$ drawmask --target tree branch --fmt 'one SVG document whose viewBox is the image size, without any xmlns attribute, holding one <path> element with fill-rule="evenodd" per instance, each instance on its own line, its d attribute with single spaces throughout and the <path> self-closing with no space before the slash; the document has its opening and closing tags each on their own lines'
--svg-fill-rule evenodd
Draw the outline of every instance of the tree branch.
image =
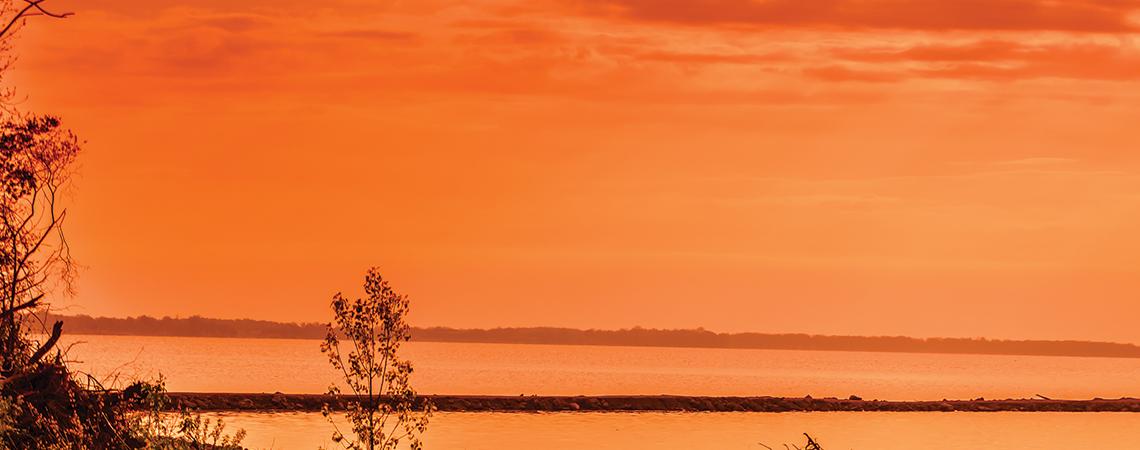
<svg viewBox="0 0 1140 450">
<path fill-rule="evenodd" d="M 8 310 L 0 312 L 0 320 L 5 319 L 13 315 L 17 312 L 21 310 L 31 308 L 37 305 L 44 295 L 41 294 L 34 297 L 28 301 L 12 308 Z"/>
<path fill-rule="evenodd" d="M 34 365 L 50 351 L 55 345 L 61 336 L 63 323 L 62 321 L 56 321 L 53 326 L 52 332 L 49 338 L 32 356 L 29 360 L 28 365 L 30 366 Z"/>
<path fill-rule="evenodd" d="M 28 4 L 16 14 L 0 32 L 0 38 L 4 37 L 20 20 L 30 16 L 42 15 L 59 19 L 66 18 L 74 14 L 73 12 L 58 13 L 51 12 L 43 8 L 40 4 L 47 0 L 24 0 Z M 33 9 L 39 12 L 32 12 Z"/>
<path fill-rule="evenodd" d="M 25 1 L 36 8 L 40 12 L 36 14 L 38 14 L 60 19 L 66 18 L 74 14 L 73 12 L 55 13 L 49 11 L 44 8 L 40 5 L 44 0 L 25 0 Z"/>
</svg>

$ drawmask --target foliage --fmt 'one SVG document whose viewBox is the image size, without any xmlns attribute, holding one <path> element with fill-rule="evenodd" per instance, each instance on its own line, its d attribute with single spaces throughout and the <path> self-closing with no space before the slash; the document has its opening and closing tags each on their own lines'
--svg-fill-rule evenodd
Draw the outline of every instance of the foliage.
<svg viewBox="0 0 1140 450">
<path fill-rule="evenodd" d="M 120 391 L 79 385 L 62 366 L 46 366 L 53 368 L 34 378 L 35 390 L 25 386 L 25 378 L 5 386 L 6 392 L 0 399 L 0 450 L 12 449 L 29 450 L 107 450 L 130 449 L 165 450 L 237 450 L 245 434 L 241 429 L 232 435 L 225 434 L 225 423 L 220 419 L 208 419 L 186 408 L 178 408 L 176 412 L 168 412 L 171 408 L 162 378 L 155 382 L 137 382 Z"/>
<path fill-rule="evenodd" d="M 76 271 L 63 230 L 67 212 L 58 201 L 67 187 L 81 146 L 76 135 L 61 127 L 60 120 L 53 116 L 21 115 L 14 110 L 12 88 L 0 88 L 0 449 L 65 450 L 158 448 L 193 449 L 215 448 L 204 445 L 184 446 L 208 440 L 226 443 L 220 426 L 183 412 L 182 425 L 175 434 L 152 433 L 144 436 L 139 433 L 145 426 L 135 420 L 134 412 L 147 393 L 164 394 L 163 387 L 147 388 L 141 383 L 121 392 L 105 389 L 97 383 L 80 384 L 55 346 L 61 335 L 64 323 L 57 321 L 49 327 L 34 311 L 45 311 L 49 296 L 61 292 L 71 294 Z M 0 0 L 0 79 L 16 60 L 10 51 L 11 38 L 29 16 L 64 18 L 71 13 L 56 13 L 45 7 L 46 0 Z M 47 333 L 41 341 L 32 332 Z"/>
<path fill-rule="evenodd" d="M 129 406 L 123 395 L 110 395 L 80 386 L 63 366 L 58 364 L 38 364 L 35 370 L 22 372 L 16 376 L 6 379 L 0 396 L 9 406 L 8 411 L 10 427 L 6 427 L 0 435 L 0 448 L 4 445 L 22 449 L 53 449 L 57 448 L 78 449 L 105 449 L 136 448 L 139 442 L 128 433 L 129 425 L 123 413 Z"/>
<path fill-rule="evenodd" d="M 17 413 L 16 408 L 12 400 L 4 397 L 0 397 L 0 437 L 8 435 L 15 430 L 16 419 Z M 4 448 L 4 441 L 0 438 L 0 449 Z"/>
<path fill-rule="evenodd" d="M 36 346 L 25 334 L 27 311 L 42 306 L 45 296 L 61 287 L 69 291 L 76 270 L 62 229 L 68 212 L 58 204 L 57 198 L 70 179 L 71 169 L 79 152 L 79 144 L 74 134 L 61 128 L 59 119 L 48 116 L 33 116 L 0 122 L 0 376 L 11 377 L 21 370 L 32 369 L 47 353 L 58 338 L 60 324 L 53 326 L 50 338 Z"/>
<path fill-rule="evenodd" d="M 56 445 L 106 445 L 114 440 L 113 428 L 117 423 L 104 417 L 110 408 L 103 399 L 79 388 L 62 365 L 58 353 L 52 358 L 51 353 L 62 331 L 62 323 L 56 322 L 46 340 L 34 339 L 29 333 L 36 323 L 30 310 L 43 306 L 45 297 L 58 287 L 69 288 L 75 267 L 71 261 L 62 227 L 67 212 L 57 204 L 57 195 L 66 184 L 79 151 L 77 137 L 60 127 L 59 119 L 48 116 L 30 116 L 23 118 L 10 118 L 0 123 L 0 381 L 0 397 L 6 397 L 12 424 L 0 437 L 0 442 L 32 442 L 29 448 L 50 448 Z M 40 322 L 40 331 L 46 331 L 46 326 Z"/>
<path fill-rule="evenodd" d="M 232 435 L 226 434 L 224 420 L 220 417 L 215 419 L 203 418 L 200 414 L 182 410 L 179 417 L 179 430 L 182 439 L 185 443 L 183 448 L 188 450 L 225 449 L 241 449 L 240 444 L 246 434 L 244 430 L 239 430 Z"/>
<path fill-rule="evenodd" d="M 35 331 L 36 317 L 29 311 L 43 307 L 45 297 L 62 289 L 69 292 L 75 270 L 63 232 L 66 211 L 56 201 L 68 182 L 79 148 L 77 137 L 61 127 L 59 119 L 49 116 L 11 117 L 0 123 L 0 397 L 5 399 L 9 423 L 0 438 L 5 445 L 20 444 L 22 448 L 111 448 L 130 445 L 120 431 L 124 425 L 118 399 L 85 389 L 73 380 L 54 347 L 62 332 L 62 322 L 55 322 L 45 340 L 34 338 L 29 332 Z M 46 325 L 41 322 L 39 331 L 47 331 Z"/>
<path fill-rule="evenodd" d="M 420 437 L 427 427 L 429 418 L 435 407 L 427 401 L 418 402 L 418 396 L 408 382 L 413 367 L 409 361 L 399 359 L 398 351 L 402 343 L 410 339 L 410 328 L 405 319 L 409 309 L 409 297 L 397 293 L 381 275 L 376 267 L 367 272 L 364 284 L 365 298 L 350 300 L 338 292 L 331 303 L 336 323 L 330 323 L 321 349 L 328 357 L 331 365 L 342 374 L 344 383 L 352 393 L 345 414 L 351 425 L 352 437 L 342 433 L 333 420 L 331 406 L 325 405 L 322 412 L 334 427 L 333 440 L 349 450 L 393 450 L 403 442 L 413 449 L 423 448 Z M 339 397 L 343 392 L 336 384 L 330 387 L 329 394 Z M 351 349 L 346 356 L 341 349 L 342 336 Z"/>
<path fill-rule="evenodd" d="M 206 318 L 195 315 L 183 318 L 139 316 L 122 318 L 94 317 L 83 315 L 69 315 L 67 316 L 52 316 L 63 320 L 67 323 L 69 332 L 80 334 L 102 334 L 152 336 L 200 336 L 246 338 L 271 338 L 322 339 L 325 335 L 325 324 L 313 322 L 309 323 L 284 323 L 261 320 L 241 319 L 226 319 Z"/>
<path fill-rule="evenodd" d="M 203 417 L 200 413 L 184 408 L 178 408 L 176 413 L 168 412 L 172 406 L 166 394 L 165 379 L 161 376 L 153 383 L 135 383 L 123 392 L 138 399 L 135 405 L 135 411 L 129 414 L 132 434 L 145 443 L 144 448 L 148 450 L 238 450 L 243 449 L 240 445 L 246 434 L 244 430 L 239 430 L 231 435 L 225 433 L 225 424 L 222 418 L 212 419 Z"/>
</svg>

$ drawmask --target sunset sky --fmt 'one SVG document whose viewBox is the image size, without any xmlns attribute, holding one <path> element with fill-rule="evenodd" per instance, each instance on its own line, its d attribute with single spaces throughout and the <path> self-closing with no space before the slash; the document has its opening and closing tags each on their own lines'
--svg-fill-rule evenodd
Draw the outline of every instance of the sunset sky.
<svg viewBox="0 0 1140 450">
<path fill-rule="evenodd" d="M 1140 49 L 1140 0 L 701 0 L 273 1 L 47 0 L 54 8 L 77 13 L 63 22 L 33 18 L 15 43 L 20 60 L 7 82 L 19 88 L 23 110 L 57 114 L 86 141 L 69 217 L 69 239 L 84 270 L 69 312 L 96 315 L 191 315 L 327 322 L 329 298 L 338 290 L 355 291 L 367 266 L 376 265 L 412 299 L 412 323 L 425 326 L 705 327 L 713 330 L 1014 338 L 1068 338 L 1140 342 Z"/>
</svg>

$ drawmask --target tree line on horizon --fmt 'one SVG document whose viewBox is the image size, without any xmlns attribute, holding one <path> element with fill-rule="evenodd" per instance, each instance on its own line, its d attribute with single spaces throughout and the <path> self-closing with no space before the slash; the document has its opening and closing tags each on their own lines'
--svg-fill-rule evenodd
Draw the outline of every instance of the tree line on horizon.
<svg viewBox="0 0 1140 450">
<path fill-rule="evenodd" d="M 896 336 L 836 336 L 795 333 L 787 334 L 763 333 L 719 333 L 703 329 L 655 329 L 638 327 L 616 330 L 579 329 L 550 327 L 527 327 L 480 329 L 464 329 L 444 327 L 412 327 L 412 340 L 424 342 L 443 342 L 668 347 L 854 351 L 968 354 L 1121 357 L 1140 358 L 1140 345 L 1088 341 L 1000 340 L 981 338 L 919 338 Z M 93 317 L 86 315 L 64 316 L 73 334 L 251 338 L 322 339 L 326 336 L 326 325 L 321 323 L 289 323 L 248 319 L 219 319 L 194 316 L 183 318 L 141 316 L 124 318 Z"/>
</svg>

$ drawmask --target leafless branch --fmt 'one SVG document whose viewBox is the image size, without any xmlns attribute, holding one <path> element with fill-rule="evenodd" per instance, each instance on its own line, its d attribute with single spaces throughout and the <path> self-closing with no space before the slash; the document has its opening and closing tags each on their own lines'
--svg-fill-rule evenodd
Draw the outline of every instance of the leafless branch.
<svg viewBox="0 0 1140 450">
<path fill-rule="evenodd" d="M 28 3 L 35 8 L 39 12 L 36 14 L 40 14 L 55 18 L 61 19 L 66 18 L 73 15 L 73 12 L 55 13 L 49 11 L 42 7 L 43 0 L 25 0 L 26 3 Z"/>
<path fill-rule="evenodd" d="M 48 353 L 55 345 L 61 336 L 63 323 L 62 321 L 57 321 L 53 326 L 51 334 L 47 341 L 43 344 L 40 347 L 32 356 L 29 360 L 29 365 L 34 365 Z"/>
<path fill-rule="evenodd" d="M 59 19 L 63 19 L 69 17 L 75 13 L 70 12 L 58 13 L 52 12 L 44 8 L 42 4 L 45 0 L 23 0 L 27 4 L 9 20 L 7 24 L 0 32 L 0 38 L 4 37 L 22 20 L 34 16 L 45 16 Z"/>
<path fill-rule="evenodd" d="M 35 307 L 38 303 L 43 297 L 42 293 L 25 302 L 19 305 L 17 305 L 5 311 L 0 312 L 0 321 L 13 315 L 21 310 Z"/>
</svg>

